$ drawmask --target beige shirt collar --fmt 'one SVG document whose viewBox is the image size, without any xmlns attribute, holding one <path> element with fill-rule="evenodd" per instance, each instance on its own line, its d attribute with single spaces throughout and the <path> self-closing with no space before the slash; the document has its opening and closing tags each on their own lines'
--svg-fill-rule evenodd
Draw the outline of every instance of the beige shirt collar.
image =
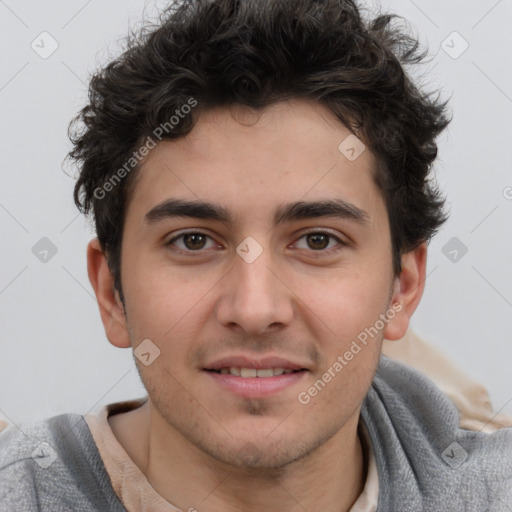
<svg viewBox="0 0 512 512">
<path fill-rule="evenodd" d="M 98 408 L 84 417 L 93 437 L 110 478 L 113 489 L 128 512 L 182 512 L 159 495 L 149 483 L 145 476 L 128 455 L 115 436 L 108 421 L 108 417 L 114 414 L 129 411 L 141 406 L 147 398 L 137 399 L 109 404 Z M 379 483 L 376 464 L 369 437 L 363 424 L 361 423 L 362 440 L 365 445 L 365 450 L 368 467 L 367 479 L 362 493 L 352 507 L 349 512 L 375 512 L 377 508 Z"/>
</svg>

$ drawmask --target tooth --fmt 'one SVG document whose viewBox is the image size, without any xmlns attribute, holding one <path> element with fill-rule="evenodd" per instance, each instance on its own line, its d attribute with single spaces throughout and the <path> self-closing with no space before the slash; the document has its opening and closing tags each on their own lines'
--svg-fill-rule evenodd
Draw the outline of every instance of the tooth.
<svg viewBox="0 0 512 512">
<path fill-rule="evenodd" d="M 240 376 L 245 378 L 256 377 L 257 377 L 257 372 L 259 371 L 253 368 L 241 368 L 240 371 Z"/>
<path fill-rule="evenodd" d="M 269 368 L 270 369 L 258 369 L 257 372 L 257 377 L 271 377 L 275 374 L 274 373 L 273 369 Z"/>
<path fill-rule="evenodd" d="M 269 368 L 259 369 L 249 368 L 231 367 L 229 368 L 222 368 L 218 371 L 222 374 L 230 374 L 236 376 L 240 376 L 244 378 L 266 378 L 274 376 L 279 376 L 283 374 L 289 374 L 294 371 L 290 369 L 276 368 Z"/>
</svg>

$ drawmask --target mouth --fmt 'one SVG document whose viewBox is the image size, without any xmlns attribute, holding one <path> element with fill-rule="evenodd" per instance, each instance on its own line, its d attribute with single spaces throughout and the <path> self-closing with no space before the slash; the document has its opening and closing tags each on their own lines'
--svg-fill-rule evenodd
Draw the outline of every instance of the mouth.
<svg viewBox="0 0 512 512">
<path fill-rule="evenodd" d="M 296 370 L 281 368 L 264 368 L 258 369 L 254 368 L 234 367 L 224 367 L 218 370 L 213 369 L 205 370 L 207 371 L 225 375 L 231 375 L 244 378 L 267 378 L 272 377 L 305 371 L 305 369 L 296 369 Z"/>
<path fill-rule="evenodd" d="M 252 359 L 245 357 L 229 357 L 217 361 L 203 368 L 203 372 L 209 376 L 212 385 L 221 391 L 225 391 L 243 398 L 261 398 L 281 394 L 286 390 L 296 385 L 306 377 L 310 370 L 303 365 L 280 358 L 270 357 L 259 360 Z"/>
</svg>

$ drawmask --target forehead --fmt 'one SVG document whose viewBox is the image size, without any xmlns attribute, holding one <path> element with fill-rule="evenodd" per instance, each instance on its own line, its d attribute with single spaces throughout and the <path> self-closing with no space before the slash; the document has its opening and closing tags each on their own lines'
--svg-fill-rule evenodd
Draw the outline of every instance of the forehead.
<svg viewBox="0 0 512 512">
<path fill-rule="evenodd" d="M 150 153 L 139 171 L 128 210 L 146 211 L 155 205 L 172 197 L 193 200 L 197 199 L 223 204 L 237 214 L 252 209 L 254 216 L 268 210 L 274 212 L 276 204 L 302 200 L 341 199 L 369 211 L 369 216 L 383 201 L 373 179 L 376 163 L 374 156 L 329 110 L 318 103 L 300 100 L 294 100 L 273 105 L 257 112 L 244 107 L 218 108 L 201 113 L 193 130 L 185 137 L 176 141 L 162 141 Z"/>
</svg>

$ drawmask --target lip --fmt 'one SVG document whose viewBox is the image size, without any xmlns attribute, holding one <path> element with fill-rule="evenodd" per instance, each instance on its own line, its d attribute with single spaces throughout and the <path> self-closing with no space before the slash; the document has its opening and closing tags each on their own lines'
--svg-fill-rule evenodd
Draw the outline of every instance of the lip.
<svg viewBox="0 0 512 512">
<path fill-rule="evenodd" d="M 296 384 L 302 380 L 308 372 L 307 370 L 300 370 L 293 373 L 283 374 L 278 376 L 259 378 L 260 377 L 251 378 L 246 378 L 229 374 L 222 374 L 206 370 L 202 371 L 213 380 L 211 381 L 221 388 L 229 392 L 244 398 L 260 398 L 274 395 Z M 263 366 L 259 368 L 268 368 L 268 366 Z M 272 366 L 282 368 L 284 366 Z M 247 368 L 248 366 L 242 366 Z"/>
<path fill-rule="evenodd" d="M 206 365 L 204 369 L 207 370 L 219 370 L 223 368 L 238 367 L 255 369 L 278 368 L 293 370 L 308 370 L 307 366 L 279 357 L 268 357 L 257 359 L 241 355 L 239 356 L 231 356 L 222 358 Z"/>
</svg>

